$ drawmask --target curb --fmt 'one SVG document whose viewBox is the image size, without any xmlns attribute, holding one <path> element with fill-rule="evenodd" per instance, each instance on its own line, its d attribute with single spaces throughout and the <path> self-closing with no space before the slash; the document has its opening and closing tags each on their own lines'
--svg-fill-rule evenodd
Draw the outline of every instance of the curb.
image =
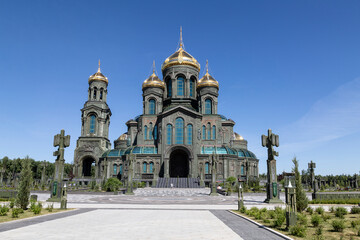
<svg viewBox="0 0 360 240">
<path fill-rule="evenodd" d="M 263 225 L 251 219 L 234 212 L 231 210 L 226 210 L 229 212 L 250 222 L 256 225 L 281 237 L 288 240 L 293 240 L 295 239 L 291 238 L 290 237 L 283 234 L 274 230 Z"/>
<path fill-rule="evenodd" d="M 43 217 L 47 216 L 54 215 L 67 212 L 70 212 L 75 211 L 80 209 L 76 208 L 74 209 L 68 210 L 55 213 L 46 214 L 37 216 L 33 216 L 26 218 L 20 219 L 16 219 L 14 220 L 1 223 L 0 222 L 0 226 L 3 225 L 19 222 L 29 220 Z"/>
</svg>

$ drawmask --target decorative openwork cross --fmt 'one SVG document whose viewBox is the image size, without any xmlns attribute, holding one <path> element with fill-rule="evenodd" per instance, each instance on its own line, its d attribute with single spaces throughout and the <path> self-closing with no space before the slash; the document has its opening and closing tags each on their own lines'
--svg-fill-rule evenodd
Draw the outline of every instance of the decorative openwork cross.
<svg viewBox="0 0 360 240">
<path fill-rule="evenodd" d="M 58 150 L 53 153 L 53 156 L 57 156 L 56 162 L 58 160 L 60 160 L 64 161 L 64 148 L 69 147 L 70 145 L 70 135 L 65 136 L 65 131 L 63 130 L 61 130 L 61 133 L 54 136 L 54 147 L 59 147 Z"/>
<path fill-rule="evenodd" d="M 271 129 L 268 129 L 268 136 L 262 135 L 262 146 L 268 148 L 268 160 L 273 160 L 275 159 L 274 156 L 278 156 L 279 155 L 278 152 L 274 151 L 273 146 L 279 147 L 279 135 L 273 134 Z"/>
</svg>

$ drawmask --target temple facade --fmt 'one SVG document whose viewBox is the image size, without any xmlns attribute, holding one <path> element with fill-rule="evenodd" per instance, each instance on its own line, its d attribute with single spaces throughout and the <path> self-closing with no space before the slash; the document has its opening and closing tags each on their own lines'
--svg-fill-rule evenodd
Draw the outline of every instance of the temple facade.
<svg viewBox="0 0 360 240">
<path fill-rule="evenodd" d="M 89 92 L 88 99 L 82 109 L 82 120 L 81 135 L 77 141 L 74 157 L 75 172 L 76 178 L 84 180 L 94 178 L 100 181 L 112 177 L 116 177 L 122 180 L 126 180 L 128 165 L 128 155 L 135 154 L 135 160 L 133 166 L 133 181 L 145 182 L 150 186 L 155 186 L 161 179 L 182 178 L 197 179 L 200 185 L 207 185 L 211 179 L 210 157 L 213 153 L 218 156 L 216 179 L 222 181 L 231 176 L 250 180 L 258 177 L 258 165 L 259 161 L 253 153 L 247 149 L 247 141 L 241 136 L 233 131 L 234 121 L 218 113 L 219 82 L 211 76 L 206 63 L 206 72 L 205 76 L 199 76 L 200 63 L 185 50 L 181 39 L 180 44 L 177 51 L 167 58 L 161 66 L 162 80 L 155 73 L 155 66 L 151 76 L 146 79 L 142 85 L 143 106 L 141 115 L 127 121 L 126 125 L 128 130 L 115 140 L 113 149 L 108 137 L 111 112 L 106 100 L 107 94 L 108 80 L 101 72 L 99 63 L 99 70 L 89 78 Z"/>
</svg>

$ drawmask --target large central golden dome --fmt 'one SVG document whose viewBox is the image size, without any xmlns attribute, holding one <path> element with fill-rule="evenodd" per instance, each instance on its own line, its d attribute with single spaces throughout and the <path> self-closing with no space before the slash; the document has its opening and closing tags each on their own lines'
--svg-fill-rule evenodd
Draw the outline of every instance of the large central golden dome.
<svg viewBox="0 0 360 240">
<path fill-rule="evenodd" d="M 196 59 L 184 50 L 182 39 L 182 29 L 180 29 L 180 46 L 178 50 L 173 54 L 166 59 L 162 65 L 162 71 L 171 66 L 178 65 L 187 65 L 195 67 L 199 72 L 200 70 L 200 65 Z"/>
</svg>

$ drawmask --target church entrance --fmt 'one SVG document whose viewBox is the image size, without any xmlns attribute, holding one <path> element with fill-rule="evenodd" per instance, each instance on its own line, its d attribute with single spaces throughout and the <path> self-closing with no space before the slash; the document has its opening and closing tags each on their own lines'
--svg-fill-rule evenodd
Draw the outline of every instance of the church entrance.
<svg viewBox="0 0 360 240">
<path fill-rule="evenodd" d="M 83 163 L 82 173 L 84 177 L 94 177 L 95 175 L 95 160 L 91 157 L 88 157 L 84 158 L 82 163 Z"/>
<path fill-rule="evenodd" d="M 178 149 L 172 152 L 170 156 L 170 177 L 188 177 L 189 173 L 189 159 L 188 155 L 185 151 Z"/>
</svg>

